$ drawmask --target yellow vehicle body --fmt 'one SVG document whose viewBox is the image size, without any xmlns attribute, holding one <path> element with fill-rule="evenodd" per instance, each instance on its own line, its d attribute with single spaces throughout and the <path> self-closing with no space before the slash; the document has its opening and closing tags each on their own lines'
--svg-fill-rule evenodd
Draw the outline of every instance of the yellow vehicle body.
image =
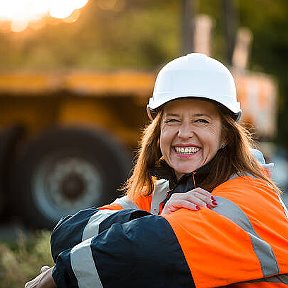
<svg viewBox="0 0 288 288">
<path fill-rule="evenodd" d="M 101 73 L 94 73 L 88 72 L 76 73 L 53 74 L 44 74 L 20 73 L 0 75 L 0 98 L 1 104 L 0 123 L 0 127 L 5 127 L 18 123 L 24 124 L 29 133 L 34 134 L 52 125 L 82 124 L 92 126 L 96 125 L 106 129 L 120 139 L 126 144 L 134 147 L 139 139 L 138 137 L 142 124 L 148 119 L 144 119 L 145 115 L 145 106 L 148 98 L 152 92 L 155 76 L 153 73 L 135 73 L 131 72 Z M 139 129 L 134 129 L 135 123 L 139 123 Z M 135 114 L 135 109 L 138 110 Z"/>
</svg>

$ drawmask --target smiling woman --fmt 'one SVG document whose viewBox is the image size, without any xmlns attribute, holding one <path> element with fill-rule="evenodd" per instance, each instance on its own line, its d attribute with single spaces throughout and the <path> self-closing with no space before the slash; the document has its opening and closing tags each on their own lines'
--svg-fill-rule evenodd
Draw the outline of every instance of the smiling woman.
<svg viewBox="0 0 288 288">
<path fill-rule="evenodd" d="M 216 105 L 208 101 L 192 99 L 178 100 L 167 103 L 163 109 L 163 118 L 161 126 L 160 143 L 160 147 L 163 157 L 169 166 L 173 167 L 176 175 L 178 179 L 185 174 L 194 171 L 209 162 L 215 156 L 221 145 L 224 145 L 225 140 L 221 132 L 221 118 Z"/>
<path fill-rule="evenodd" d="M 133 172 L 125 187 L 126 195 L 103 207 L 86 209 L 60 220 L 51 235 L 51 252 L 56 265 L 52 268 L 44 267 L 36 278 L 26 284 L 26 288 L 102 287 L 107 288 L 121 287 L 210 288 L 216 287 L 251 288 L 288 288 L 288 233 L 287 212 L 279 197 L 280 191 L 267 174 L 267 167 L 260 151 L 255 152 L 249 133 L 238 122 L 241 112 L 236 93 L 234 81 L 228 69 L 218 61 L 202 54 L 192 53 L 173 60 L 161 69 L 157 77 L 154 91 L 147 107 L 152 120 L 144 131 Z"/>
<path fill-rule="evenodd" d="M 44 21 L 44 18 L 50 17 L 64 20 L 70 17 L 74 14 L 74 12 L 84 7 L 88 2 L 88 0 L 21 0 L 12 0 L 10 1 L 0 0 L 0 22 L 10 22 L 10 30 L 13 32 L 21 32 L 33 24 L 38 23 L 38 24 Z M 76 13 L 71 22 L 75 22 L 79 15 L 79 14 Z"/>
</svg>

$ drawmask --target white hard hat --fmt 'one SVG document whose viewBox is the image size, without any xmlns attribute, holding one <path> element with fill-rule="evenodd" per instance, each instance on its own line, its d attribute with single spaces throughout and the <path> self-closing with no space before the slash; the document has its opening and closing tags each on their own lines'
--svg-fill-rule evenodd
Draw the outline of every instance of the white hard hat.
<svg viewBox="0 0 288 288">
<path fill-rule="evenodd" d="M 228 109 L 234 117 L 235 120 L 239 120 L 241 113 L 240 104 L 237 100 L 235 84 L 233 77 L 229 70 L 220 62 L 212 58 L 200 53 L 193 53 L 177 58 L 165 65 L 158 74 L 155 84 L 153 94 L 148 103 L 147 108 L 150 118 L 152 113 L 157 111 L 162 105 L 170 101 L 181 98 L 194 97 L 212 100 L 222 105 Z"/>
</svg>

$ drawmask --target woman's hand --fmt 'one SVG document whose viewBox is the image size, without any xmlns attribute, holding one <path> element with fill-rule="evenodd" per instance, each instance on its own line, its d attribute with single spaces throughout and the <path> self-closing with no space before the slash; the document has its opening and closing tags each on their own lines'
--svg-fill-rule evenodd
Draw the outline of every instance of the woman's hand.
<svg viewBox="0 0 288 288">
<path fill-rule="evenodd" d="M 28 282 L 25 284 L 25 288 L 56 288 L 56 285 L 53 279 L 52 274 L 53 267 L 45 266 L 43 266 L 40 271 L 40 274 L 32 280 Z"/>
<path fill-rule="evenodd" d="M 162 215 L 167 215 L 181 208 L 184 208 L 192 210 L 199 210 L 201 206 L 202 207 L 206 207 L 210 209 L 216 206 L 218 204 L 217 203 L 214 197 L 207 191 L 199 187 L 184 193 L 176 193 L 172 194 L 170 199 L 169 199 L 165 205 L 161 214 Z"/>
</svg>

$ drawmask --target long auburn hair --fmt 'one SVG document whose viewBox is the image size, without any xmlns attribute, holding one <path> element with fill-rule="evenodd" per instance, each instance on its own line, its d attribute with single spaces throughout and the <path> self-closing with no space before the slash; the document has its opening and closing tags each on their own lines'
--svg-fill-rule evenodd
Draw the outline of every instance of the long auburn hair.
<svg viewBox="0 0 288 288">
<path fill-rule="evenodd" d="M 226 142 L 226 146 L 218 150 L 211 162 L 211 168 L 209 174 L 201 183 L 197 183 L 199 187 L 211 192 L 215 187 L 228 180 L 231 175 L 236 174 L 240 176 L 250 174 L 265 181 L 276 190 L 279 191 L 279 189 L 270 178 L 257 159 L 252 155 L 251 148 L 256 146 L 249 131 L 243 126 L 234 120 L 230 114 L 217 105 L 222 121 L 222 135 Z M 130 199 L 134 200 L 140 196 L 147 196 L 153 193 L 155 181 L 149 172 L 158 162 L 162 156 L 160 149 L 159 141 L 161 130 L 161 126 L 163 114 L 163 110 L 160 110 L 156 116 L 148 126 L 143 131 L 142 138 L 140 142 L 140 147 L 137 152 L 136 157 L 136 162 L 131 176 L 126 182 L 123 189 Z"/>
</svg>

